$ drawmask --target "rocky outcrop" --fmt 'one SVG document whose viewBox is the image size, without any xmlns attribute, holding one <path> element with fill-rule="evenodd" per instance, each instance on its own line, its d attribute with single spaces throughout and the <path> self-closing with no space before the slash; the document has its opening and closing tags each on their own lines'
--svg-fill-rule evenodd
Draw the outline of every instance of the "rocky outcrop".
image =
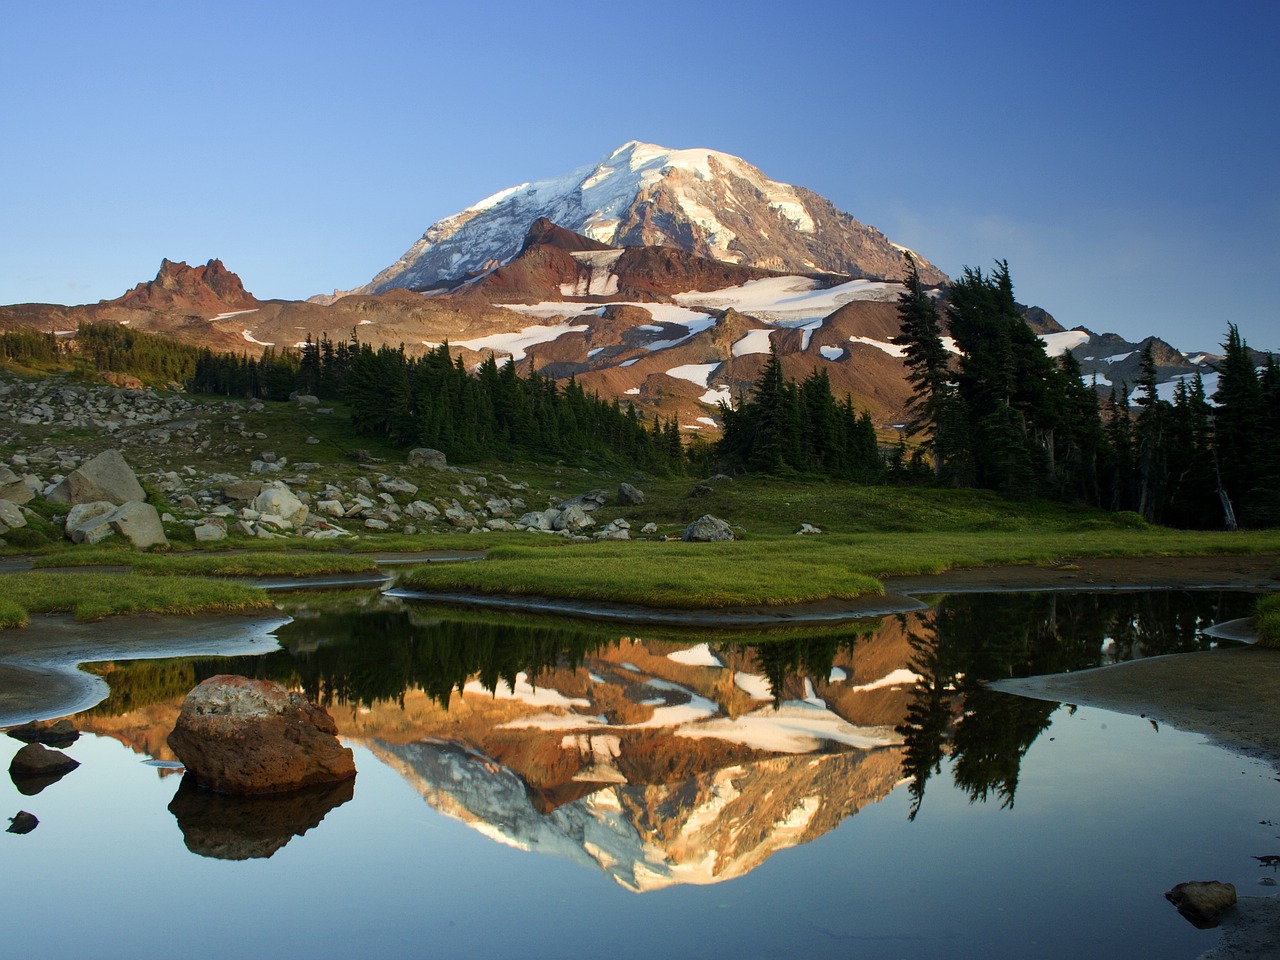
<svg viewBox="0 0 1280 960">
<path fill-rule="evenodd" d="M 200 785 L 224 793 L 243 795 L 269 794 L 353 778 L 356 772 L 352 752 L 337 741 L 335 723 L 326 711 L 309 703 L 302 695 L 290 692 L 278 683 L 220 674 L 205 681 L 188 693 L 168 744 Z"/>
<path fill-rule="evenodd" d="M 219 259 L 212 259 L 202 266 L 192 267 L 185 263 L 164 259 L 154 280 L 138 284 L 113 303 L 119 306 L 133 308 L 229 311 L 254 309 L 260 305 L 259 301 L 245 290 L 239 277 L 227 269 Z"/>
</svg>

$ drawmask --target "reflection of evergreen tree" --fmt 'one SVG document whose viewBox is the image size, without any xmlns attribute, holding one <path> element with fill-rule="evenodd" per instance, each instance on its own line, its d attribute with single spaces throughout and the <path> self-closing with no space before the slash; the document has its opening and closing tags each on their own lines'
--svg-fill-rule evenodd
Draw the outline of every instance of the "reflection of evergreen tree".
<svg viewBox="0 0 1280 960">
<path fill-rule="evenodd" d="M 953 676 L 944 663 L 932 624 L 927 622 L 922 630 L 909 632 L 908 637 L 913 653 L 909 668 L 921 678 L 915 685 L 905 720 L 895 729 L 904 739 L 903 775 L 912 779 L 908 788 L 912 801 L 908 818 L 914 821 L 921 807 L 927 782 L 933 774 L 940 772 L 954 709 L 955 693 L 951 686 Z"/>
<path fill-rule="evenodd" d="M 1030 746 L 1050 724 L 1050 717 L 1059 704 L 993 692 L 980 684 L 965 682 L 965 714 L 957 724 L 953 736 L 953 778 L 956 784 L 967 792 L 971 802 L 985 802 L 992 794 L 1000 798 L 1002 807 L 1011 808 L 1014 802 L 1022 760 Z"/>
<path fill-rule="evenodd" d="M 954 782 L 976 801 L 999 796 L 1003 806 L 1013 806 L 1022 757 L 1049 722 L 1056 705 L 994 692 L 983 683 L 996 678 L 1066 672 L 1101 665 L 1106 642 L 1110 657 L 1119 660 L 1205 649 L 1205 641 L 1198 633 L 1207 624 L 1247 615 L 1253 602 L 1247 595 L 1212 592 L 1145 591 L 1136 593 L 955 595 L 944 598 L 921 631 L 911 633 L 912 670 L 923 678 L 915 686 L 905 721 L 897 728 L 905 742 L 904 775 L 911 778 L 911 820 L 919 813 L 928 780 L 941 769 L 952 718 L 964 712 L 949 737 Z"/>
</svg>

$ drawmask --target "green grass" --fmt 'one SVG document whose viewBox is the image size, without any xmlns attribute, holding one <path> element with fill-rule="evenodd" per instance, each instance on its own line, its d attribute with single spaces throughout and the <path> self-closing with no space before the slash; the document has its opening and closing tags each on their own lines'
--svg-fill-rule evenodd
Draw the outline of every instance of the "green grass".
<svg viewBox="0 0 1280 960">
<path fill-rule="evenodd" d="M 165 579 L 127 574 L 27 572 L 4 576 L 5 597 L 0 603 L 0 625 L 6 628 L 27 626 L 30 613 L 72 613 L 77 620 L 96 620 L 114 614 L 147 613 L 190 615 L 200 613 L 237 613 L 274 608 L 265 591 L 244 584 L 193 577 Z"/>
<path fill-rule="evenodd" d="M 1280 594 L 1272 594 L 1259 599 L 1257 606 L 1257 641 L 1259 645 L 1272 648 L 1280 648 Z"/>
<path fill-rule="evenodd" d="M 163 577 L 209 576 L 217 577 L 312 576 L 372 571 L 376 568 L 375 560 L 369 555 L 275 551 L 271 552 L 194 552 L 179 554 L 138 553 L 132 550 L 97 546 L 76 548 L 40 556 L 32 560 L 35 568 L 102 566 L 128 566 L 135 573 Z"/>
<path fill-rule="evenodd" d="M 1110 526 L 1105 529 L 1033 529 L 1014 532 L 888 533 L 812 537 L 764 536 L 729 543 L 637 542 L 574 544 L 546 538 L 494 547 L 484 563 L 420 567 L 408 573 L 404 582 L 427 590 L 536 595 L 690 609 L 753 605 L 773 605 L 852 598 L 882 593 L 882 577 L 938 573 L 956 567 L 1049 563 L 1080 556 L 1108 557 L 1280 553 L 1280 533 L 1214 534 Z"/>
</svg>

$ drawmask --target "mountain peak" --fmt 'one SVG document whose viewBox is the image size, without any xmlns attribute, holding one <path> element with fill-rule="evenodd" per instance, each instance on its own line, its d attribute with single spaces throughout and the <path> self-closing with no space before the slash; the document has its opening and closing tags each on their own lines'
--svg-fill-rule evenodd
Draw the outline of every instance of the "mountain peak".
<svg viewBox="0 0 1280 960">
<path fill-rule="evenodd" d="M 558 177 L 508 187 L 431 226 L 403 256 L 356 293 L 378 293 L 395 288 L 421 290 L 448 285 L 513 258 L 524 248 L 527 225 L 542 218 L 607 246 L 671 246 L 699 256 L 746 266 L 803 273 L 828 272 L 862 278 L 899 279 L 905 275 L 902 250 L 876 229 L 861 223 L 812 191 L 770 179 L 742 158 L 706 148 L 676 149 L 632 139 L 595 163 Z M 947 277 L 922 258 L 918 258 L 920 273 L 927 283 L 943 283 Z"/>
<path fill-rule="evenodd" d="M 121 306 L 136 308 L 195 310 L 254 309 L 261 303 L 245 290 L 239 277 L 227 269 L 219 259 L 210 259 L 205 265 L 192 267 L 184 261 L 174 261 L 164 258 L 154 280 L 138 284 L 112 303 Z"/>
</svg>

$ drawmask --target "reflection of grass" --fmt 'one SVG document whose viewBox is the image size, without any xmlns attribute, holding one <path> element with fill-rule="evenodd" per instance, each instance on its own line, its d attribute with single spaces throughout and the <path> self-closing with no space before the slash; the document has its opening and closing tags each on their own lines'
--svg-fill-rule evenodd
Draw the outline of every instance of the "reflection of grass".
<svg viewBox="0 0 1280 960">
<path fill-rule="evenodd" d="M 3 580 L 5 596 L 0 602 L 0 625 L 7 627 L 26 626 L 31 612 L 73 613 L 77 620 L 95 620 L 111 615 L 143 612 L 187 615 L 199 613 L 237 613 L 274 607 L 265 592 L 243 584 L 194 577 L 160 578 L 122 574 L 87 573 L 70 575 L 45 572 L 7 574 Z"/>
<path fill-rule="evenodd" d="M 1211 534 L 1148 528 L 1065 529 L 1056 527 L 1011 531 L 826 535 L 821 537 L 765 536 L 730 543 L 696 544 L 677 542 L 606 542 L 578 545 L 545 538 L 493 547 L 484 563 L 417 568 L 404 578 L 406 583 L 431 590 L 460 590 L 637 603 L 653 607 L 712 608 L 739 605 L 775 605 L 880 594 L 880 577 L 941 572 L 956 567 L 1050 563 L 1069 556 L 1122 557 L 1270 553 L 1280 550 L 1280 532 Z"/>
<path fill-rule="evenodd" d="M 1274 648 L 1280 648 L 1280 594 L 1272 594 L 1259 599 L 1257 606 L 1258 625 L 1257 632 L 1259 645 Z"/>
</svg>

